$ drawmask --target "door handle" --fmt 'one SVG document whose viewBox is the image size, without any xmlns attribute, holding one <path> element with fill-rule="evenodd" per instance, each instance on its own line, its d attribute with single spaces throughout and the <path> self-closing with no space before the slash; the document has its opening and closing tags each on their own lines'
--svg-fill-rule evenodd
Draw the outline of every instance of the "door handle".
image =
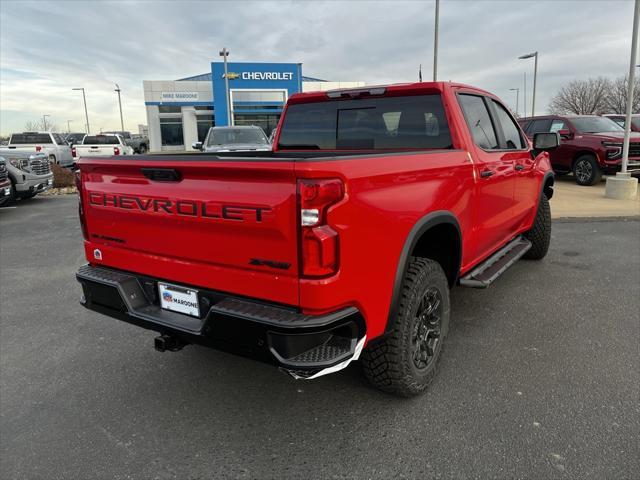
<svg viewBox="0 0 640 480">
<path fill-rule="evenodd" d="M 525 169 L 524 165 L 520 164 L 516 164 L 515 166 L 515 170 L 517 171 L 521 171 Z"/>
<path fill-rule="evenodd" d="M 482 178 L 487 178 L 493 175 L 494 173 L 494 171 L 490 170 L 484 170 L 480 172 L 481 179 Z"/>
</svg>

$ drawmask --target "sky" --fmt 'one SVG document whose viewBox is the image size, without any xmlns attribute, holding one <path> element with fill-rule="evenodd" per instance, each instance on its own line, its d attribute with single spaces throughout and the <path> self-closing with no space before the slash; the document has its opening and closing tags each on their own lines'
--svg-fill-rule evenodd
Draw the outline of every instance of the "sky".
<svg viewBox="0 0 640 480">
<path fill-rule="evenodd" d="M 230 49 L 230 61 L 303 63 L 303 75 L 338 81 L 363 81 L 370 84 L 416 81 L 420 63 L 425 81 L 432 78 L 435 0 L 410 1 L 204 1 L 30 1 L 0 0 L 0 135 L 23 130 L 27 121 L 37 121 L 43 117 L 66 132 L 68 119 L 72 131 L 84 131 L 82 93 L 71 88 L 85 87 L 91 130 L 118 130 L 120 123 L 115 82 L 121 87 L 125 129 L 137 132 L 137 124 L 146 124 L 142 80 L 170 80 L 208 72 L 223 45 Z M 509 89 L 520 88 L 518 111 L 523 114 L 524 76 L 526 72 L 528 111 L 530 112 L 534 60 L 517 60 L 518 56 L 538 50 L 539 54 L 536 114 L 545 112 L 552 96 L 570 80 L 601 76 L 613 78 L 629 73 L 633 11 L 633 0 L 441 0 L 438 64 L 438 79 L 472 84 L 497 94 L 515 110 L 516 92 Z"/>
</svg>

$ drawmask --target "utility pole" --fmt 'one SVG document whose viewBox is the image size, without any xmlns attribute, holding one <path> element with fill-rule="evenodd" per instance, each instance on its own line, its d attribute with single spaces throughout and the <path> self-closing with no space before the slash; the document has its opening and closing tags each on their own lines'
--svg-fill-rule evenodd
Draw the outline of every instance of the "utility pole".
<svg viewBox="0 0 640 480">
<path fill-rule="evenodd" d="M 81 90 L 83 94 L 83 99 L 85 112 L 86 122 L 86 133 L 89 134 L 90 132 L 89 122 L 88 115 L 86 100 L 85 90 L 82 86 L 78 88 L 72 88 L 72 90 Z"/>
<path fill-rule="evenodd" d="M 227 125 L 231 126 L 231 110 L 230 99 L 229 84 L 228 73 L 227 58 L 230 52 L 224 47 L 218 54 L 223 57 L 224 65 L 225 92 L 226 97 L 227 113 Z"/>
<path fill-rule="evenodd" d="M 516 107 L 515 111 L 517 117 L 518 114 L 519 98 L 519 88 L 510 88 L 510 91 L 516 91 Z"/>
<path fill-rule="evenodd" d="M 437 81 L 437 73 L 438 51 L 439 24 L 439 0 L 436 0 L 435 7 L 435 17 L 434 40 L 434 55 L 433 78 L 433 82 Z"/>
<path fill-rule="evenodd" d="M 635 0 L 634 9 L 634 15 L 632 31 L 631 54 L 628 82 L 624 135 L 622 150 L 622 162 L 621 171 L 616 173 L 616 175 L 607 177 L 605 191 L 605 197 L 616 199 L 635 199 L 638 195 L 638 179 L 631 176 L 628 171 L 628 162 L 630 142 L 631 118 L 634 89 L 635 71 L 635 67 L 638 62 L 637 52 L 640 16 L 640 0 Z"/>
<path fill-rule="evenodd" d="M 119 109 L 120 113 L 121 125 L 121 131 L 124 131 L 123 116 L 122 111 L 121 100 L 121 96 L 120 94 L 121 90 L 117 83 L 116 85 L 115 83 L 116 89 L 113 91 L 117 92 L 118 96 Z"/>
<path fill-rule="evenodd" d="M 67 120 L 68 129 L 68 133 L 70 133 L 70 122 L 72 122 L 72 120 Z"/>
<path fill-rule="evenodd" d="M 46 131 L 47 131 L 47 128 L 46 117 L 51 116 L 48 114 L 44 114 L 43 117 L 43 130 Z"/>
<path fill-rule="evenodd" d="M 524 72 L 524 115 L 525 119 L 527 116 L 527 106 L 526 108 L 527 102 L 527 93 L 526 76 L 526 72 Z"/>
</svg>

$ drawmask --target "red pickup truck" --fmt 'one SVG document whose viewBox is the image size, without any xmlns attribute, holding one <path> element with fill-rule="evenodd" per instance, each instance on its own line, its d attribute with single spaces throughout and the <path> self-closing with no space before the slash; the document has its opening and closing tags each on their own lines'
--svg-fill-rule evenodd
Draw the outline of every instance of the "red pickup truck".
<svg viewBox="0 0 640 480">
<path fill-rule="evenodd" d="M 297 378 L 312 378 L 339 370 L 359 357 L 367 378 L 380 389 L 409 397 L 425 390 L 433 377 L 450 321 L 449 291 L 453 286 L 486 287 L 519 258 L 541 259 L 548 250 L 551 229 L 549 204 L 554 180 L 546 151 L 559 145 L 558 133 L 540 133 L 530 143 L 507 108 L 496 96 L 477 88 L 451 83 L 418 83 L 292 95 L 280 120 L 272 152 L 167 155 L 80 159 L 77 177 L 85 252 L 88 263 L 76 273 L 83 289 L 82 304 L 87 308 L 160 333 L 155 340 L 156 350 L 177 350 L 192 342 L 268 361 Z"/>
</svg>

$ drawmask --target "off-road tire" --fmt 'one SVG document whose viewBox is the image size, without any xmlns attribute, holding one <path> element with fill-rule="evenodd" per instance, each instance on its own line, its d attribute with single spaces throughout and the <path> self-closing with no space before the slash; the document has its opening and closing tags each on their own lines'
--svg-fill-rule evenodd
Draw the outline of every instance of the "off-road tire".
<svg viewBox="0 0 640 480">
<path fill-rule="evenodd" d="M 551 212 L 549 202 L 545 194 L 542 194 L 538 207 L 535 220 L 532 228 L 528 231 L 524 233 L 524 237 L 528 239 L 532 243 L 532 247 L 524 254 L 523 259 L 539 260 L 545 257 L 549 248 L 551 236 Z"/>
<path fill-rule="evenodd" d="M 450 311 L 449 288 L 447 279 L 441 265 L 430 259 L 412 257 L 403 281 L 398 312 L 392 331 L 382 339 L 374 342 L 365 349 L 362 358 L 363 371 L 368 381 L 378 389 L 406 397 L 422 394 L 433 380 L 442 350 L 442 346 L 448 330 Z M 439 292 L 441 304 L 440 311 L 440 332 L 431 361 L 422 369 L 417 367 L 413 356 L 415 349 L 413 341 L 414 329 L 419 321 L 416 314 L 426 293 L 435 289 Z"/>
<path fill-rule="evenodd" d="M 602 178 L 602 171 L 593 155 L 586 154 L 579 157 L 575 160 L 573 167 L 573 172 L 576 183 L 582 186 L 591 186 L 599 183 Z"/>
</svg>

